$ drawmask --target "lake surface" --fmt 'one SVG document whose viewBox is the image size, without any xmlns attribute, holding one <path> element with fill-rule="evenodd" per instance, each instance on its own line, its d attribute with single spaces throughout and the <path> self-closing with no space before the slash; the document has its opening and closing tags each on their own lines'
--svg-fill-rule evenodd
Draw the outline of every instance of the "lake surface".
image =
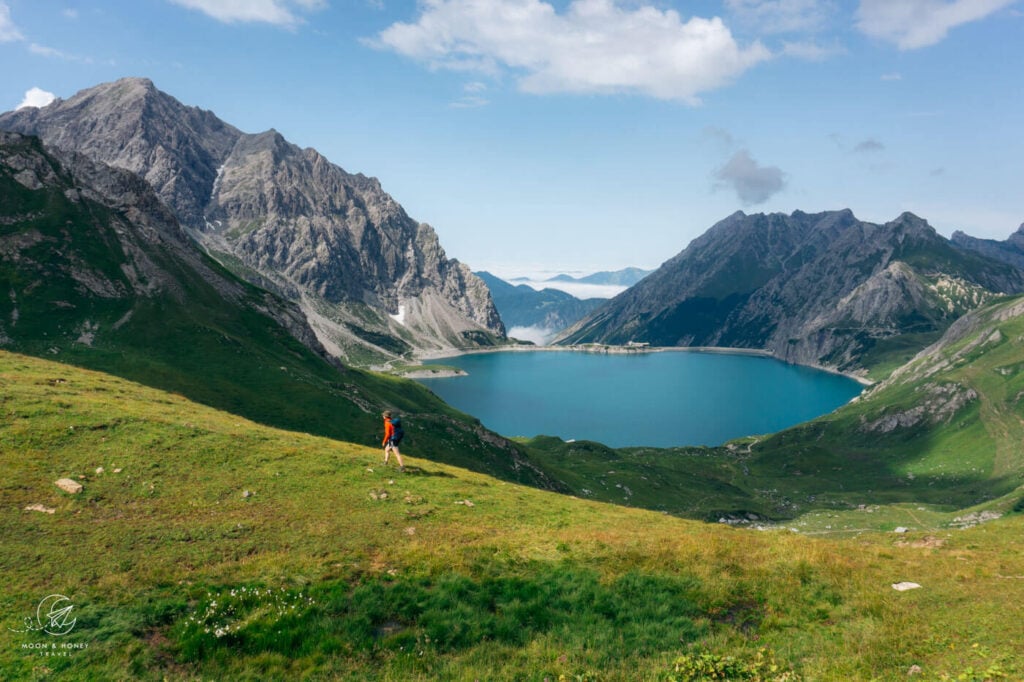
<svg viewBox="0 0 1024 682">
<path fill-rule="evenodd" d="M 506 436 L 552 435 L 568 439 L 595 440 L 614 447 L 639 446 L 716 445 L 737 437 L 774 432 L 830 412 L 859 394 L 864 387 L 847 377 L 752 355 L 678 351 L 621 355 L 540 351 L 482 353 L 443 359 L 432 363 L 459 367 L 468 372 L 468 376 L 419 380 L 451 405 L 480 419 L 487 428 Z"/>
</svg>

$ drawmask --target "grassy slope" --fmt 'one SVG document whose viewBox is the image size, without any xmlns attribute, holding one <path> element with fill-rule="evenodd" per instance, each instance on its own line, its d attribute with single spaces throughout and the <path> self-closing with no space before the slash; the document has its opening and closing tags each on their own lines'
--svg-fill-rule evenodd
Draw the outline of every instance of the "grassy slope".
<svg viewBox="0 0 1024 682">
<path fill-rule="evenodd" d="M 1006 616 L 1006 606 L 1024 599 L 1023 519 L 1015 516 L 969 530 L 820 540 L 786 532 L 754 533 L 547 493 L 412 457 L 410 474 L 381 468 L 378 450 L 267 427 L 111 376 L 10 353 L 0 353 L 0 531 L 5 550 L 0 554 L 0 677 L 14 679 L 499 679 L 670 679 L 674 661 L 686 653 L 693 664 L 733 657 L 751 669 L 761 646 L 773 652 L 781 667 L 810 680 L 899 679 L 918 664 L 926 680 L 1024 676 L 1020 651 L 1024 622 Z M 77 627 L 61 641 L 88 645 L 67 657 L 44 658 L 20 646 L 51 637 L 16 632 L 43 595 L 66 594 L 76 606 Z M 86 489 L 73 497 L 52 485 L 62 475 L 81 480 Z M 900 594 L 889 586 L 900 580 L 918 581 L 924 588 Z M 23 510 L 36 502 L 55 508 L 53 515 Z"/>
<path fill-rule="evenodd" d="M 947 365 L 926 377 L 907 371 L 908 381 L 882 387 L 831 414 L 770 436 L 733 443 L 731 448 L 611 449 L 592 443 L 564 443 L 556 439 L 539 438 L 527 443 L 535 459 L 568 483 L 576 494 L 713 521 L 723 515 L 744 516 L 748 513 L 781 521 L 808 531 L 940 527 L 979 507 L 1004 512 L 1020 499 L 1024 479 L 1024 316 L 996 319 L 1021 299 L 1010 299 L 991 305 L 976 315 L 985 322 L 965 338 L 946 346 L 928 362 Z M 959 390 L 973 389 L 979 396 L 954 413 L 933 420 L 936 408 L 929 405 L 921 422 L 887 432 L 865 430 L 862 424 L 909 411 L 929 400 L 929 389 L 935 386 L 959 386 Z M 973 346 L 968 354 L 959 350 L 991 336 L 997 328 L 999 341 Z"/>
<path fill-rule="evenodd" d="M 284 305 L 262 290 L 240 282 L 208 257 L 196 255 L 205 273 L 164 241 L 140 236 L 141 231 L 118 211 L 91 200 L 70 201 L 64 192 L 77 184 L 54 160 L 44 155 L 37 140 L 27 138 L 19 144 L 24 153 L 43 159 L 55 170 L 61 182 L 34 191 L 15 181 L 11 169 L 0 165 L 0 257 L 0 334 L 4 348 L 116 374 L 272 425 L 369 445 L 381 442 L 380 410 L 396 409 L 404 415 L 410 446 L 436 458 L 504 478 L 551 488 L 553 482 L 523 463 L 525 455 L 511 444 L 483 430 L 478 421 L 451 408 L 419 384 L 352 369 L 341 371 L 301 344 L 263 310 Z M 140 257 L 125 251 L 124 240 L 156 266 L 171 283 L 152 295 L 140 295 L 124 271 Z M 99 295 L 82 282 L 108 282 Z M 80 340 L 87 325 L 96 332 L 88 345 Z M 224 297 L 223 288 L 236 293 L 233 301 Z"/>
</svg>

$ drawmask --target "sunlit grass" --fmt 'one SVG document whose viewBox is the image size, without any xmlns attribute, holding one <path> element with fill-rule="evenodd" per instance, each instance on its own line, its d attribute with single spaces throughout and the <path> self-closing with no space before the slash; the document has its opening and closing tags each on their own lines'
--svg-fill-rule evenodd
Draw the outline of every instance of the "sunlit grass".
<svg viewBox="0 0 1024 682">
<path fill-rule="evenodd" d="M 1023 522 L 1017 516 L 968 530 L 809 537 L 786 531 L 759 532 L 706 524 L 544 492 L 422 459 L 412 447 L 406 453 L 407 474 L 384 467 L 378 450 L 262 426 L 109 376 L 3 352 L 0 356 L 0 457 L 6 474 L 0 482 L 0 620 L 0 670 L 13 679 L 382 679 L 677 679 L 700 664 L 754 672 L 759 656 L 774 656 L 778 679 L 837 680 L 902 679 L 914 664 L 932 681 L 980 670 L 971 680 L 1024 675 L 1024 623 L 1007 615 L 1007 607 L 1024 599 Z M 67 640 L 89 645 L 66 658 L 41 658 L 19 647 L 39 637 L 13 631 L 44 595 L 62 593 L 73 601 L 80 619 Z M 85 490 L 73 497 L 52 485 L 61 476 L 80 480 Z M 907 579 L 923 585 L 918 591 L 895 592 L 890 585 Z M 56 509 L 53 515 L 23 509 L 37 503 Z"/>
</svg>

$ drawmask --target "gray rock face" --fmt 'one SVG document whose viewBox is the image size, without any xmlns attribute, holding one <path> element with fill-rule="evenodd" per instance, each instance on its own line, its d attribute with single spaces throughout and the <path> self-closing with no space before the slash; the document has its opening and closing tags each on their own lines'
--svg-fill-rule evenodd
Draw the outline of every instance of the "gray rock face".
<svg viewBox="0 0 1024 682">
<path fill-rule="evenodd" d="M 72 309 L 88 309 L 88 298 L 128 301 L 165 294 L 183 305 L 190 305 L 189 290 L 196 287 L 196 276 L 226 301 L 242 306 L 254 306 L 287 329 L 297 340 L 324 357 L 328 355 L 298 307 L 267 292 L 254 293 L 238 279 L 228 276 L 200 251 L 165 204 L 155 194 L 151 186 L 134 173 L 102 164 L 83 154 L 52 148 L 44 149 L 39 140 L 14 133 L 0 132 L 0 175 L 8 173 L 26 189 L 63 188 L 63 197 L 96 222 L 92 225 L 69 221 L 67 229 L 79 233 L 66 235 L 59 246 L 36 230 L 25 230 L 0 241 L 0 260 L 16 264 L 22 278 L 32 279 L 47 271 L 51 280 L 64 273 L 72 279 L 82 300 L 62 302 Z M 8 224 L 30 223 L 35 219 L 52 220 L 45 210 L 37 216 L 0 216 Z M 85 259 L 72 242 L 84 238 L 91 233 L 93 259 Z M 110 331 L 86 324 L 78 341 L 90 346 L 96 333 Z M 9 335 L 0 321 L 0 336 L 15 337 L 13 323 Z M 130 312 L 115 327 L 123 325 L 132 317 Z"/>
<path fill-rule="evenodd" d="M 144 79 L 125 79 L 83 91 L 66 101 L 59 100 L 42 109 L 28 108 L 0 115 L 0 128 L 40 136 L 48 145 L 80 152 L 105 163 L 132 171 L 149 182 L 191 234 L 215 257 L 244 277 L 300 303 L 324 344 L 337 355 L 346 355 L 354 344 L 382 357 L 391 357 L 409 349 L 425 350 L 468 346 L 504 338 L 504 328 L 485 285 L 463 265 L 447 258 L 432 227 L 412 220 L 373 178 L 349 174 L 312 149 L 299 149 L 273 130 L 254 135 L 245 134 L 206 111 L 183 105 Z"/>
<path fill-rule="evenodd" d="M 1024 269 L 1024 223 L 1022 223 L 1015 233 L 1004 241 L 975 238 L 960 231 L 955 231 L 951 237 L 953 244 L 962 249 L 973 251 L 991 258 L 1005 262 L 1019 268 Z"/>
<path fill-rule="evenodd" d="M 112 166 L 128 170 L 144 178 L 185 225 L 202 224 L 202 213 L 221 160 L 228 154 L 242 133 L 207 111 L 183 105 L 173 98 L 157 90 L 149 79 L 127 78 L 79 92 L 69 100 L 58 100 L 43 108 L 28 107 L 0 115 L 0 129 L 40 136 L 51 147 L 77 151 Z"/>
<path fill-rule="evenodd" d="M 859 370 L 864 355 L 882 341 L 907 334 L 939 332 L 964 313 L 990 300 L 997 293 L 1024 292 L 1024 273 L 1008 265 L 954 248 L 922 219 L 907 213 L 883 226 L 860 221 L 848 210 L 815 214 L 796 213 L 746 216 L 741 211 L 718 223 L 662 267 L 563 334 L 560 343 L 637 341 L 666 346 L 713 346 L 767 349 L 780 359 L 806 364 L 818 364 L 850 371 Z"/>
</svg>

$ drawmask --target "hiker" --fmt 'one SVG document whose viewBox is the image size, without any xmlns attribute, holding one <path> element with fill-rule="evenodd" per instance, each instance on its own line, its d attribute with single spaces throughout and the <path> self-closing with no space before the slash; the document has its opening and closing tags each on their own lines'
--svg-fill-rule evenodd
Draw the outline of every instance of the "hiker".
<svg viewBox="0 0 1024 682">
<path fill-rule="evenodd" d="M 384 438 L 383 442 L 384 450 L 384 461 L 385 465 L 388 463 L 391 452 L 393 452 L 399 465 L 399 471 L 404 472 L 404 464 L 398 446 L 404 434 L 399 417 L 393 417 L 391 411 L 386 411 L 382 414 L 384 422 Z"/>
</svg>

